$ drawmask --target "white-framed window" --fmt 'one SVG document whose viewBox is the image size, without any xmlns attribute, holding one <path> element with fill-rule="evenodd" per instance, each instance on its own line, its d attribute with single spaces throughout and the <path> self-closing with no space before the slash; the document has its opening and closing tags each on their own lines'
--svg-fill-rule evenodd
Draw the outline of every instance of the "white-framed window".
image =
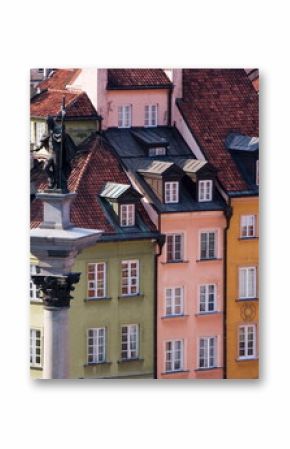
<svg viewBox="0 0 290 449">
<path fill-rule="evenodd" d="M 37 301 L 41 302 L 40 291 L 40 290 L 35 284 L 32 280 L 32 278 L 30 278 L 30 301 Z M 34 265 L 30 265 L 30 271 L 31 275 L 33 275 L 37 274 L 37 267 Z"/>
<path fill-rule="evenodd" d="M 248 359 L 255 358 L 256 356 L 256 326 L 254 325 L 240 325 L 239 328 L 239 359 Z"/>
<path fill-rule="evenodd" d="M 31 143 L 35 144 L 36 142 L 36 123 L 32 121 L 30 123 L 30 139 Z"/>
<path fill-rule="evenodd" d="M 256 185 L 259 185 L 259 160 L 257 160 L 256 163 Z"/>
<path fill-rule="evenodd" d="M 165 342 L 165 372 L 179 371 L 183 370 L 184 357 L 183 354 L 183 346 L 184 348 L 183 340 L 171 340 Z"/>
<path fill-rule="evenodd" d="M 147 127 L 156 127 L 157 125 L 157 104 L 152 104 L 154 105 L 145 105 L 145 111 L 144 126 Z"/>
<path fill-rule="evenodd" d="M 139 261 L 137 260 L 125 260 L 127 261 L 122 261 L 121 266 L 122 291 L 122 295 L 135 295 L 139 293 Z"/>
<path fill-rule="evenodd" d="M 123 105 L 118 107 L 118 127 L 121 128 L 129 128 L 131 127 L 132 117 L 132 106 L 130 105 Z"/>
<path fill-rule="evenodd" d="M 212 284 L 203 284 L 205 285 L 200 285 L 200 294 L 199 309 L 200 313 L 212 312 L 216 311 L 216 285 Z"/>
<path fill-rule="evenodd" d="M 120 207 L 120 213 L 121 217 L 120 222 L 121 226 L 125 227 L 128 226 L 134 226 L 135 224 L 135 204 L 122 204 Z"/>
<path fill-rule="evenodd" d="M 211 180 L 200 180 L 198 183 L 198 201 L 201 202 L 212 201 L 212 195 L 213 185 L 213 181 Z"/>
<path fill-rule="evenodd" d="M 243 268 L 239 268 L 239 298 L 242 299 L 252 298 L 256 298 L 256 267 L 241 267 Z"/>
<path fill-rule="evenodd" d="M 242 238 L 255 237 L 256 233 L 256 219 L 255 215 L 242 215 L 240 219 L 240 237 Z"/>
<path fill-rule="evenodd" d="M 90 364 L 101 363 L 105 362 L 106 358 L 106 330 L 105 326 L 100 328 L 91 328 L 87 330 L 87 363 Z"/>
<path fill-rule="evenodd" d="M 33 367 L 41 367 L 42 365 L 42 333 L 40 329 L 32 328 L 30 330 L 30 366 Z"/>
<path fill-rule="evenodd" d="M 216 367 L 216 337 L 203 337 L 199 339 L 199 368 L 201 369 L 205 369 L 212 368 Z"/>
<path fill-rule="evenodd" d="M 200 235 L 200 259 L 212 259 L 216 258 L 216 232 L 214 231 L 211 231 L 207 232 L 201 232 Z"/>
<path fill-rule="evenodd" d="M 106 263 L 102 262 L 96 263 L 89 263 L 87 271 L 87 282 L 88 298 L 104 298 L 106 295 Z"/>
<path fill-rule="evenodd" d="M 121 331 L 121 356 L 122 360 L 135 359 L 139 357 L 139 326 L 136 324 L 126 325 L 122 326 Z"/>
<path fill-rule="evenodd" d="M 179 201 L 179 182 L 175 181 L 173 182 L 165 182 L 165 203 L 178 203 Z"/>
<path fill-rule="evenodd" d="M 162 155 L 166 155 L 166 147 L 152 147 L 150 148 L 149 149 L 149 155 L 150 157 Z"/>
<path fill-rule="evenodd" d="M 165 294 L 166 298 L 166 314 L 167 316 L 174 315 L 181 315 L 184 313 L 183 298 L 183 288 L 179 287 L 174 287 L 176 288 L 166 288 Z"/>
<path fill-rule="evenodd" d="M 44 122 L 36 122 L 36 142 L 34 142 L 38 145 L 40 144 L 40 140 L 42 137 L 46 132 L 46 123 Z"/>
<path fill-rule="evenodd" d="M 182 261 L 183 259 L 183 235 L 181 234 L 169 234 L 166 239 L 167 245 L 167 262 L 175 262 Z"/>
</svg>

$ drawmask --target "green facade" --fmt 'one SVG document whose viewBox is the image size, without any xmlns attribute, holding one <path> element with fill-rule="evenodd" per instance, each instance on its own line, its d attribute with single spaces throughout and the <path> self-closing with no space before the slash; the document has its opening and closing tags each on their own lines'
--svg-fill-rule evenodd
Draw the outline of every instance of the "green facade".
<svg viewBox="0 0 290 449">
<path fill-rule="evenodd" d="M 99 131 L 100 121 L 93 119 L 77 119 L 75 120 L 66 120 L 65 124 L 66 128 L 66 132 L 71 136 L 75 144 L 77 145 L 87 138 L 92 132 Z M 45 123 L 44 119 L 31 118 L 31 126 L 35 128 L 35 124 L 40 122 Z M 33 136 L 31 140 L 34 140 Z"/>
<path fill-rule="evenodd" d="M 154 320 L 155 298 L 155 242 L 150 239 L 141 241 L 99 242 L 93 247 L 86 249 L 77 257 L 73 270 L 82 273 L 80 281 L 76 286 L 69 314 L 70 318 L 70 378 L 152 378 L 154 370 L 154 351 L 155 331 Z M 87 300 L 87 263 L 105 262 L 107 269 L 107 299 Z M 106 350 L 106 362 L 94 365 L 87 365 L 87 329 L 105 327 L 107 339 Z M 121 262 L 125 260 L 139 260 L 139 269 L 140 295 L 121 298 Z M 121 361 L 121 325 L 137 324 L 139 328 L 139 360 Z M 43 308 L 41 304 L 31 304 L 31 327 L 42 328 L 42 320 Z M 31 377 L 41 377 L 41 370 L 31 369 Z"/>
</svg>

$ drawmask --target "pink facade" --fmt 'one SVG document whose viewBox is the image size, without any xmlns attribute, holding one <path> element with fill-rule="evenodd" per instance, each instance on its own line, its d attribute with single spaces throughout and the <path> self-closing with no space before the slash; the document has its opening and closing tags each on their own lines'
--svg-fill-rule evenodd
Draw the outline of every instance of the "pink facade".
<svg viewBox="0 0 290 449">
<path fill-rule="evenodd" d="M 223 249 L 224 229 L 226 225 L 226 220 L 222 211 L 194 212 L 161 215 L 161 232 L 167 234 L 183 234 L 183 262 L 167 263 L 166 255 L 167 251 L 167 242 L 164 247 L 162 254 L 159 259 L 158 270 L 158 299 L 157 338 L 157 378 L 223 378 L 223 372 L 223 276 Z M 214 364 L 218 368 L 199 369 L 199 339 L 205 337 L 215 337 L 215 356 L 216 360 Z M 166 372 L 166 341 L 183 341 L 182 367 L 174 372 Z M 166 316 L 166 289 L 181 287 L 183 291 L 183 314 L 179 316 Z M 215 231 L 217 238 L 216 243 L 217 259 L 200 261 L 200 232 Z M 214 312 L 200 314 L 199 305 L 200 285 L 211 284 L 216 285 L 216 304 Z"/>
</svg>

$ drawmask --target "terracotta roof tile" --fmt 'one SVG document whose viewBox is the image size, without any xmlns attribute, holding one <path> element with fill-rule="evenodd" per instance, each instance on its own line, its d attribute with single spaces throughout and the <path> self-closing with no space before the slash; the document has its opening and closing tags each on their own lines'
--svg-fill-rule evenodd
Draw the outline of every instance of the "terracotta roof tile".
<svg viewBox="0 0 290 449">
<path fill-rule="evenodd" d="M 98 200 L 98 196 L 105 184 L 110 181 L 126 184 L 130 184 L 129 180 L 116 157 L 108 147 L 97 136 L 92 136 L 80 147 L 81 151 L 74 161 L 68 184 L 69 190 L 77 193 L 76 197 L 71 208 L 71 220 L 75 226 L 93 229 L 101 229 L 106 233 L 116 233 L 115 228 L 110 224 L 100 203 Z M 43 206 L 40 200 L 35 199 L 31 205 L 31 227 L 35 229 L 42 221 L 42 216 Z M 141 216 L 143 221 L 151 231 L 157 231 L 149 218 L 141 203 L 137 205 L 137 210 Z M 38 190 L 44 190 L 47 186 L 47 180 L 43 174 L 38 179 L 36 186 Z"/>
<path fill-rule="evenodd" d="M 53 89 L 64 90 L 68 84 L 69 84 L 75 80 L 80 71 L 80 69 L 56 69 L 51 76 L 39 84 L 38 86 L 41 90 L 48 89 Z"/>
<path fill-rule="evenodd" d="M 160 88 L 169 87 L 173 84 L 171 82 L 162 69 L 108 69 L 108 88 L 116 89 L 120 88 L 124 89 L 126 87 L 130 89 L 135 87 L 136 88 L 145 87 Z"/>
<path fill-rule="evenodd" d="M 218 178 L 227 191 L 237 191 L 247 189 L 247 185 L 238 170 L 229 152 L 225 147 L 225 138 L 231 132 L 257 137 L 259 133 L 258 97 L 244 69 L 183 69 L 183 98 L 177 101 L 178 106 L 184 118 L 208 160 L 218 169 Z"/>
</svg>

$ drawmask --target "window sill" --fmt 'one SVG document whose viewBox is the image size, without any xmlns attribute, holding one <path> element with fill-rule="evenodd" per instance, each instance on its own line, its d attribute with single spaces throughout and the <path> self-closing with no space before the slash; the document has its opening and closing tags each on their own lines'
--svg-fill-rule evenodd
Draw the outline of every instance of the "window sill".
<svg viewBox="0 0 290 449">
<path fill-rule="evenodd" d="M 224 259 L 220 258 L 206 258 L 202 259 L 197 259 L 196 262 L 202 262 L 217 261 L 221 261 Z"/>
<path fill-rule="evenodd" d="M 214 315 L 218 315 L 218 314 L 222 315 L 224 313 L 221 311 L 208 311 L 206 312 L 200 312 L 195 314 L 195 316 L 203 316 Z"/>
<path fill-rule="evenodd" d="M 144 297 L 144 293 L 139 293 L 135 294 L 129 295 L 124 295 L 118 296 L 118 299 L 123 299 L 138 298 L 142 298 Z"/>
<path fill-rule="evenodd" d="M 92 297 L 90 298 L 86 298 L 85 297 L 84 302 L 93 302 L 104 301 L 108 301 L 112 299 L 111 297 Z"/>
<path fill-rule="evenodd" d="M 239 302 L 248 302 L 255 301 L 259 301 L 259 298 L 253 297 L 255 298 L 238 298 L 234 301 Z"/>
<path fill-rule="evenodd" d="M 144 358 L 131 358 L 129 359 L 122 359 L 117 361 L 118 365 L 119 364 L 134 362 L 143 362 L 144 360 Z"/>
<path fill-rule="evenodd" d="M 235 359 L 237 363 L 238 362 L 243 362 L 252 361 L 256 361 L 260 359 L 257 357 L 248 357 L 246 358 L 237 358 Z"/>
<path fill-rule="evenodd" d="M 43 370 L 43 367 L 39 366 L 30 366 L 30 369 L 41 371 Z"/>
<path fill-rule="evenodd" d="M 240 237 L 237 239 L 243 241 L 252 240 L 257 240 L 260 238 L 257 236 L 253 236 L 255 237 Z"/>
<path fill-rule="evenodd" d="M 92 367 L 102 365 L 102 366 L 104 365 L 108 365 L 112 364 L 112 362 L 106 361 L 102 362 L 99 362 L 89 363 L 82 365 L 85 367 Z"/>
<path fill-rule="evenodd" d="M 187 373 L 191 370 L 176 370 L 172 371 L 169 371 L 161 372 L 162 375 L 179 374 L 177 373 Z"/>
<path fill-rule="evenodd" d="M 38 304 L 43 305 L 43 301 L 41 300 L 42 301 L 34 300 L 30 300 L 30 304 Z"/>
<path fill-rule="evenodd" d="M 202 368 L 198 368 L 193 371 L 199 372 L 204 371 L 210 371 L 224 368 L 222 367 L 215 366 L 215 367 Z"/>
<path fill-rule="evenodd" d="M 166 319 L 181 318 L 185 318 L 189 316 L 188 314 L 174 314 L 172 315 L 167 315 L 161 316 L 161 319 Z"/>
<path fill-rule="evenodd" d="M 168 260 L 170 261 L 162 262 L 160 263 L 162 264 L 176 264 L 189 263 L 189 260 Z"/>
</svg>

